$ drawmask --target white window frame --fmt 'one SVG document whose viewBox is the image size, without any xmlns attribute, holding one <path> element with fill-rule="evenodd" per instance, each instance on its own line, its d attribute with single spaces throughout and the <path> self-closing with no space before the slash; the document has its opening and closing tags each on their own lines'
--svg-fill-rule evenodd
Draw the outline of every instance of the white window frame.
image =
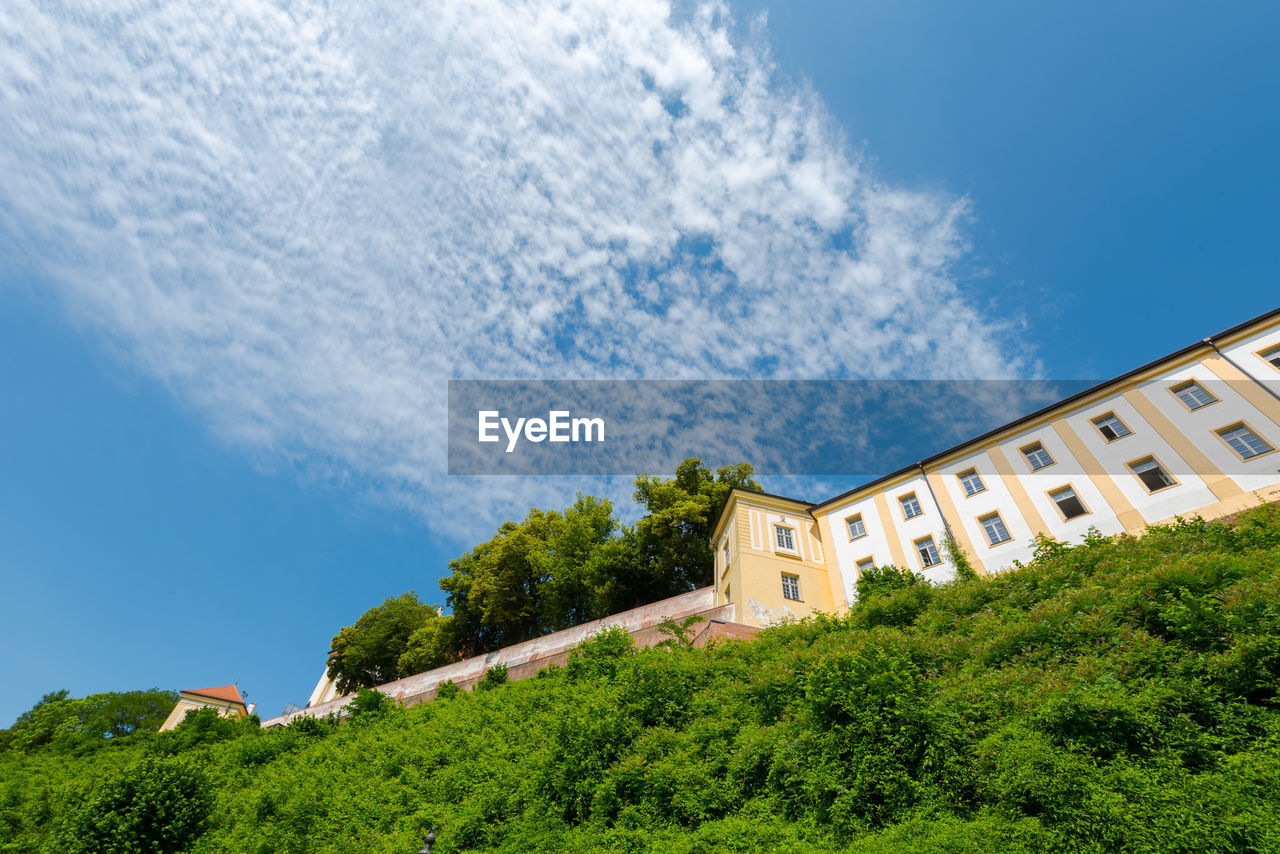
<svg viewBox="0 0 1280 854">
<path fill-rule="evenodd" d="M 984 532 L 989 546 L 997 546 L 1009 542 L 1013 539 L 999 512 L 995 511 L 978 518 L 978 523 Z M 993 538 L 994 533 L 1003 533 L 1003 537 Z"/>
<path fill-rule="evenodd" d="M 1214 431 L 1220 440 L 1242 461 L 1248 461 L 1275 451 L 1276 449 L 1245 421 L 1238 421 Z M 1261 449 L 1255 448 L 1251 442 L 1241 439 L 1238 446 L 1234 440 L 1240 437 L 1232 437 L 1227 434 L 1243 432 L 1248 434 Z"/>
<path fill-rule="evenodd" d="M 858 513 L 845 519 L 846 529 L 849 535 L 850 542 L 861 538 L 867 536 L 865 522 L 861 513 Z M 860 533 L 855 533 L 854 529 L 855 523 Z"/>
<path fill-rule="evenodd" d="M 794 553 L 798 551 L 796 544 L 796 529 L 785 525 L 774 524 L 775 540 L 776 550 Z M 785 538 L 788 542 L 784 543 L 784 533 Z"/>
<path fill-rule="evenodd" d="M 965 495 L 966 498 L 985 492 L 987 488 L 975 466 L 957 474 L 957 478 Z M 970 489 L 970 478 L 978 484 L 976 489 Z"/>
<path fill-rule="evenodd" d="M 1112 411 L 1091 419 L 1091 423 L 1106 442 L 1110 443 L 1131 436 L 1134 432 Z M 1111 430 L 1112 435 L 1108 436 L 1106 430 Z M 1122 432 L 1117 432 L 1115 428 L 1117 425 Z"/>
<path fill-rule="evenodd" d="M 922 568 L 926 569 L 941 565 L 943 562 L 935 540 L 931 534 L 913 541 L 917 556 L 920 560 Z M 922 548 L 922 544 L 927 543 L 927 548 Z"/>
<path fill-rule="evenodd" d="M 1056 464 L 1056 461 L 1041 441 L 1036 441 L 1023 446 L 1019 449 L 1031 471 L 1039 471 Z M 1038 463 L 1041 453 L 1047 461 Z M 1032 451 L 1033 447 L 1038 450 Z"/>
<path fill-rule="evenodd" d="M 1049 499 L 1054 505 L 1058 513 L 1065 523 L 1091 514 L 1090 510 L 1072 484 L 1068 483 L 1046 492 Z M 1056 496 L 1068 491 L 1080 506 L 1083 512 L 1069 517 L 1061 506 Z"/>
<path fill-rule="evenodd" d="M 920 517 L 924 515 L 923 507 L 920 503 L 916 493 L 913 491 L 904 495 L 898 497 L 899 504 L 903 514 L 904 520 L 908 520 Z M 909 513 L 908 501 L 914 506 L 915 512 Z"/>
<path fill-rule="evenodd" d="M 791 601 L 803 601 L 801 594 L 799 576 L 792 573 L 782 572 L 781 577 L 784 599 Z"/>
<path fill-rule="evenodd" d="M 1280 370 L 1280 345 L 1276 345 L 1271 347 L 1263 349 L 1257 353 L 1258 357 L 1275 369 Z"/>
<path fill-rule="evenodd" d="M 860 576 L 867 571 L 875 568 L 876 564 L 873 556 L 868 556 L 855 561 L 855 568 L 859 575 Z"/>
<path fill-rule="evenodd" d="M 1132 461 L 1126 464 L 1130 471 L 1149 494 L 1153 494 L 1164 491 L 1180 484 L 1154 455 L 1148 455 Z M 1160 471 L 1166 480 L 1171 481 L 1153 490 L 1142 477 L 1137 466 L 1152 462 Z M 1142 469 L 1149 472 L 1150 467 Z"/>
<path fill-rule="evenodd" d="M 1169 390 L 1189 412 L 1199 411 L 1219 402 L 1219 398 L 1214 395 L 1199 381 L 1192 379 L 1181 382 L 1169 387 Z M 1202 402 L 1195 394 L 1189 394 L 1190 400 L 1183 396 L 1183 392 L 1192 392 L 1193 389 L 1197 390 L 1207 399 Z"/>
</svg>

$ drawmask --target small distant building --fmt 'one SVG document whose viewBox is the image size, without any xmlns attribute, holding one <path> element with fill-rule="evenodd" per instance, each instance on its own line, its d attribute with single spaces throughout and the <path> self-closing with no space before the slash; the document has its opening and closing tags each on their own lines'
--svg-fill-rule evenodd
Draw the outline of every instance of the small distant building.
<svg viewBox="0 0 1280 854">
<path fill-rule="evenodd" d="M 235 684 L 210 688 L 181 690 L 178 702 L 160 729 L 164 731 L 173 729 L 182 721 L 188 711 L 196 709 L 212 708 L 222 717 L 246 717 L 254 712 L 255 704 L 247 703 Z"/>
</svg>

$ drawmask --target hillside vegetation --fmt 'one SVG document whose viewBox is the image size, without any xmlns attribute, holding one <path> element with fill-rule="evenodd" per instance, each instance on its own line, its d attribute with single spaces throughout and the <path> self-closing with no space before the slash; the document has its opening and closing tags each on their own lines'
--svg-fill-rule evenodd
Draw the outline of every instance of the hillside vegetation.
<svg viewBox="0 0 1280 854">
<path fill-rule="evenodd" d="M 992 578 L 871 591 L 847 617 L 810 619 L 766 630 L 753 642 L 690 650 L 677 645 L 637 652 L 624 634 L 607 633 L 581 647 L 567 666 L 523 683 L 499 684 L 403 710 L 367 691 L 347 723 L 304 720 L 277 732 L 195 715 L 174 733 L 103 738 L 94 750 L 59 751 L 54 742 L 0 753 L 0 851 L 148 851 L 413 854 L 428 827 L 437 827 L 437 852 L 1042 852 L 1229 852 L 1280 851 L 1280 716 L 1275 703 L 1280 664 L 1280 512 L 1269 506 L 1246 515 L 1236 526 L 1188 520 L 1136 538 L 1094 539 L 1070 548 L 1044 540 L 1033 564 Z"/>
</svg>

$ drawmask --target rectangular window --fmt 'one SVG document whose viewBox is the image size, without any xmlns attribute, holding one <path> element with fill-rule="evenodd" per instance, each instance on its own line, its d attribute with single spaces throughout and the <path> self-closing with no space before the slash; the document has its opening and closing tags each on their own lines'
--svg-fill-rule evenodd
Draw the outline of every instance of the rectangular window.
<svg viewBox="0 0 1280 854">
<path fill-rule="evenodd" d="M 1275 449 L 1243 423 L 1241 422 L 1218 430 L 1217 433 L 1240 458 L 1246 460 L 1269 452 Z"/>
<path fill-rule="evenodd" d="M 1026 459 L 1032 470 L 1038 470 L 1054 464 L 1054 460 L 1040 442 L 1036 442 L 1020 449 Z"/>
<path fill-rule="evenodd" d="M 1049 495 L 1051 499 L 1057 506 L 1064 519 L 1069 520 L 1088 514 L 1088 510 L 1070 485 L 1050 492 Z"/>
<path fill-rule="evenodd" d="M 1173 387 L 1172 391 L 1189 411 L 1194 411 L 1217 402 L 1217 399 L 1196 381 L 1189 381 Z"/>
<path fill-rule="evenodd" d="M 1011 538 L 999 513 L 992 513 L 979 519 L 990 545 L 996 545 L 1010 540 Z"/>
<path fill-rule="evenodd" d="M 775 532 L 777 548 L 782 550 L 791 551 L 795 551 L 795 542 L 793 529 L 781 526 L 775 526 Z"/>
<path fill-rule="evenodd" d="M 922 515 L 923 512 L 915 493 L 911 493 L 899 497 L 899 499 L 905 518 L 910 519 Z"/>
<path fill-rule="evenodd" d="M 971 469 L 960 473 L 958 477 L 967 497 L 985 491 L 986 487 L 976 469 Z"/>
<path fill-rule="evenodd" d="M 856 540 L 866 535 L 866 531 L 863 519 L 860 513 L 846 519 L 846 523 L 850 540 Z"/>
<path fill-rule="evenodd" d="M 784 573 L 781 576 L 784 599 L 799 601 L 801 600 L 798 576 Z"/>
<path fill-rule="evenodd" d="M 1152 493 L 1175 485 L 1175 481 L 1166 473 L 1158 462 L 1152 457 L 1148 457 L 1129 464 L 1130 468 L 1141 481 L 1148 491 Z"/>
<path fill-rule="evenodd" d="M 928 536 L 915 541 L 914 544 L 920 557 L 922 566 L 926 568 L 940 564 L 941 561 L 937 547 L 932 536 Z"/>
<path fill-rule="evenodd" d="M 866 557 L 866 558 L 859 560 L 856 565 L 859 576 L 875 568 L 874 557 Z"/>
<path fill-rule="evenodd" d="M 1258 354 L 1262 359 L 1268 362 L 1273 366 L 1280 370 L 1280 345 L 1263 351 Z"/>
<path fill-rule="evenodd" d="M 1106 414 L 1093 419 L 1092 422 L 1106 441 L 1110 442 L 1131 435 L 1129 428 L 1113 413 Z"/>
</svg>

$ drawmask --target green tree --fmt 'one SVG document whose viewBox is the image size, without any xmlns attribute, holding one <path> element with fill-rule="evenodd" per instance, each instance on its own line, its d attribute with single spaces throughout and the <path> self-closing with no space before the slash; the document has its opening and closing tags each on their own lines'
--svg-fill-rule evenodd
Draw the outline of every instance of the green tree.
<svg viewBox="0 0 1280 854">
<path fill-rule="evenodd" d="M 753 468 L 745 463 L 720 467 L 714 473 L 697 458 L 689 458 L 680 464 L 673 479 L 640 474 L 636 479 L 634 498 L 647 512 L 635 525 L 624 530 L 611 557 L 614 572 L 604 596 L 611 614 L 712 584 L 714 557 L 708 541 L 718 513 L 732 487 L 762 492 L 761 486 L 752 478 Z"/>
<path fill-rule="evenodd" d="M 167 717 L 178 698 L 177 692 L 155 688 L 147 690 L 98 693 L 79 699 L 69 697 L 66 690 L 48 693 L 31 709 L 20 715 L 1 743 L 23 750 L 46 748 L 62 751 L 77 751 L 93 749 L 108 741 L 125 738 L 137 732 L 157 730 Z"/>
<path fill-rule="evenodd" d="M 337 680 L 338 691 L 345 694 L 362 687 L 371 688 L 411 674 L 402 670 L 400 662 L 414 633 L 430 622 L 442 619 L 436 608 L 420 602 L 413 590 L 396 597 L 390 597 L 361 616 L 353 625 L 345 627 L 332 639 L 327 674 Z"/>
<path fill-rule="evenodd" d="M 856 587 L 858 603 L 864 603 L 894 591 L 929 584 L 926 578 L 909 570 L 890 566 L 874 567 L 864 571 L 859 576 Z"/>
<path fill-rule="evenodd" d="M 31 708 L 25 711 L 20 714 L 15 721 L 14 727 L 20 727 L 31 723 L 34 719 L 36 712 L 43 706 L 63 700 L 70 699 L 70 692 L 66 689 L 61 689 L 44 694 Z"/>
<path fill-rule="evenodd" d="M 440 581 L 454 616 L 453 637 L 459 652 L 467 657 L 514 644 L 602 616 L 598 587 L 601 562 L 598 558 L 617 526 L 610 501 L 580 494 L 572 507 L 562 513 L 532 508 L 521 522 L 504 522 L 495 536 L 449 564 L 453 573 Z M 413 646 L 412 660 L 418 664 L 439 659 L 440 639 L 424 633 Z"/>
<path fill-rule="evenodd" d="M 179 760 L 154 758 L 145 759 L 92 791 L 81 807 L 71 816 L 64 829 L 62 850 L 71 854 L 134 854 L 139 851 L 154 854 L 175 854 L 188 848 L 203 832 L 213 805 L 213 799 L 206 777 L 198 768 Z"/>
</svg>

